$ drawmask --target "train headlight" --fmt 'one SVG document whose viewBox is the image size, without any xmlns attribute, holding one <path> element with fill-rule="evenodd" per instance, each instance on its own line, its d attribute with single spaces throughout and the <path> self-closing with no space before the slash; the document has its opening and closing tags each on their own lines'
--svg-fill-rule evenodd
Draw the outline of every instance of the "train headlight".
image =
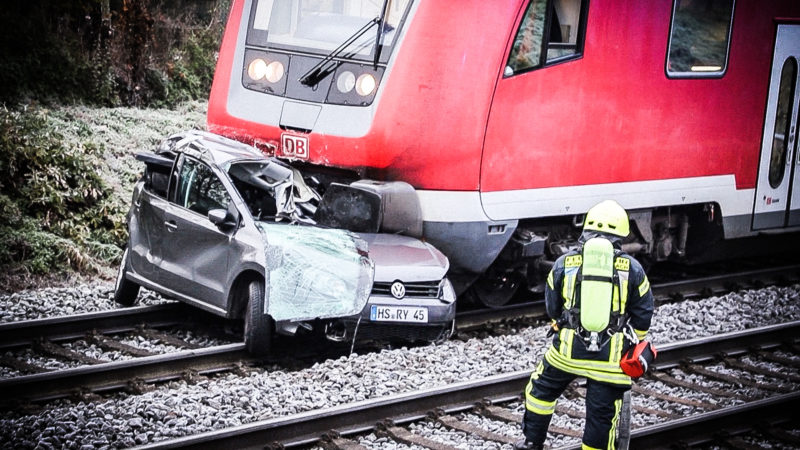
<svg viewBox="0 0 800 450">
<path fill-rule="evenodd" d="M 279 61 L 273 61 L 265 66 L 265 70 L 264 77 L 271 83 L 276 83 L 282 79 L 284 75 L 285 71 L 284 65 Z"/>
<path fill-rule="evenodd" d="M 356 79 L 355 87 L 356 91 L 359 95 L 364 96 L 368 96 L 373 93 L 377 85 L 375 77 L 371 74 L 363 74 Z"/>
<path fill-rule="evenodd" d="M 345 94 L 353 90 L 356 84 L 356 77 L 351 71 L 345 71 L 339 75 L 336 81 L 336 87 L 341 93 Z"/>
<path fill-rule="evenodd" d="M 248 69 L 248 75 L 251 79 L 255 81 L 259 80 L 263 78 L 267 75 L 268 67 L 266 61 L 260 58 L 256 58 L 249 64 Z"/>
</svg>

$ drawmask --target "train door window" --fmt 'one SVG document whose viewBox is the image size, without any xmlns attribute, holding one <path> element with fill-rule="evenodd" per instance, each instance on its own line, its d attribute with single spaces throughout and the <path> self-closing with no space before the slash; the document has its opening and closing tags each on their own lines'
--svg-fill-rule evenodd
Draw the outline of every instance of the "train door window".
<svg viewBox="0 0 800 450">
<path fill-rule="evenodd" d="M 791 107 L 794 99 L 794 87 L 797 76 L 798 68 L 797 61 L 793 58 L 788 58 L 785 62 L 782 69 L 779 87 L 776 116 L 773 135 L 773 140 L 770 161 L 768 180 L 771 187 L 775 189 L 779 187 L 783 180 L 785 173 L 787 153 L 789 143 Z"/>
<path fill-rule="evenodd" d="M 531 0 L 525 12 L 515 37 L 504 74 L 509 76 L 582 56 L 588 0 Z"/>
<path fill-rule="evenodd" d="M 674 0 L 666 67 L 667 76 L 672 78 L 721 77 L 726 72 L 735 0 Z"/>
</svg>

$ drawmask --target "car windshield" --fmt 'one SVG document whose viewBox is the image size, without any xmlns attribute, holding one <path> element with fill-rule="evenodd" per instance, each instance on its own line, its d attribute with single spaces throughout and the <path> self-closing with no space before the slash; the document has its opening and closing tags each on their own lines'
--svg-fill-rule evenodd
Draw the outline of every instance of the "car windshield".
<svg viewBox="0 0 800 450">
<path fill-rule="evenodd" d="M 325 55 L 336 49 L 375 19 L 380 19 L 384 6 L 384 0 L 254 0 L 250 23 L 250 36 L 266 36 L 266 45 L 271 48 L 295 49 Z M 381 56 L 385 58 L 393 44 L 411 0 L 387 0 Z M 348 53 L 354 57 L 367 58 L 374 54 L 376 33 L 365 32 L 349 46 Z"/>
</svg>

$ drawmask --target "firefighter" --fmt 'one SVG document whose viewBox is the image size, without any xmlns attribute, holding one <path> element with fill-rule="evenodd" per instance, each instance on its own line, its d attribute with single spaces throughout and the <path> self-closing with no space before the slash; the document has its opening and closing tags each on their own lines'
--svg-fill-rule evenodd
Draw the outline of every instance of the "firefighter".
<svg viewBox="0 0 800 450">
<path fill-rule="evenodd" d="M 576 377 L 586 377 L 586 420 L 581 449 L 615 449 L 615 435 L 624 393 L 631 388 L 631 377 L 622 370 L 620 363 L 626 351 L 641 340 L 642 344 L 649 328 L 653 311 L 653 298 L 648 280 L 640 263 L 622 251 L 621 240 L 629 234 L 630 225 L 627 213 L 617 202 L 608 200 L 595 205 L 586 214 L 579 248 L 558 258 L 547 278 L 545 296 L 547 312 L 552 321 L 553 340 L 525 389 L 526 408 L 522 425 L 525 439 L 515 444 L 518 449 L 539 449 L 543 447 L 557 399 Z"/>
</svg>

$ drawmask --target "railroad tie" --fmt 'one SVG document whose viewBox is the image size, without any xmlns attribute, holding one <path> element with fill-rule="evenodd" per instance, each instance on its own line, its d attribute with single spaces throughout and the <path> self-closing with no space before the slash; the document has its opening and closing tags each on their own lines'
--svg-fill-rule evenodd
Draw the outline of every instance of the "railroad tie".
<svg viewBox="0 0 800 450">
<path fill-rule="evenodd" d="M 458 450 L 457 448 L 413 433 L 401 427 L 395 426 L 393 422 L 389 421 L 377 422 L 375 430 L 377 436 L 382 437 L 388 437 L 398 442 L 408 445 L 417 445 L 428 448 L 432 450 Z"/>
<path fill-rule="evenodd" d="M 48 340 L 42 339 L 35 341 L 33 346 L 36 351 L 49 356 L 90 365 L 96 365 L 106 362 L 80 353 L 72 350 L 67 349 Z"/>
<path fill-rule="evenodd" d="M 786 430 L 772 426 L 763 426 L 757 425 L 757 430 L 764 435 L 772 439 L 780 441 L 788 446 L 795 447 L 800 447 L 800 436 L 795 435 L 786 431 Z"/>
<path fill-rule="evenodd" d="M 0 358 L 0 365 L 15 369 L 21 372 L 28 373 L 43 373 L 51 371 L 41 366 L 35 365 L 30 363 L 11 356 L 6 355 L 2 355 Z"/>
<path fill-rule="evenodd" d="M 120 342 L 103 335 L 94 330 L 86 335 L 86 339 L 87 341 L 96 345 L 102 349 L 108 351 L 118 351 L 136 357 L 143 357 L 155 355 L 155 353 Z"/>
<path fill-rule="evenodd" d="M 436 420 L 449 428 L 467 433 L 481 438 L 485 440 L 509 444 L 513 444 L 520 439 L 517 437 L 512 437 L 486 430 L 482 428 L 463 421 L 449 415 L 436 416 Z"/>
<path fill-rule="evenodd" d="M 670 386 L 682 387 L 715 396 L 739 399 L 747 402 L 749 398 L 732 391 L 727 391 L 705 386 L 688 381 L 678 379 L 662 372 L 650 372 L 648 377 L 667 385 Z"/>
<path fill-rule="evenodd" d="M 796 368 L 800 368 L 800 359 L 781 356 L 774 353 L 775 352 L 762 351 L 758 351 L 757 353 L 759 357 L 769 361 L 787 366 Z"/>
<path fill-rule="evenodd" d="M 159 341 L 163 344 L 165 344 L 180 348 L 193 349 L 201 348 L 200 346 L 186 341 L 175 336 L 147 327 L 143 325 L 139 325 L 136 329 L 137 333 L 149 339 Z"/>
<path fill-rule="evenodd" d="M 669 395 L 647 388 L 641 386 L 637 384 L 633 384 L 632 390 L 637 393 L 651 397 L 667 401 L 708 410 L 714 410 L 719 408 L 719 406 L 715 404 L 707 402 Z"/>
<path fill-rule="evenodd" d="M 499 407 L 486 404 L 482 404 L 477 406 L 479 413 L 487 417 L 513 423 L 521 423 L 523 419 L 523 415 Z M 549 432 L 572 437 L 582 437 L 582 433 L 577 431 L 552 425 L 550 425 Z M 576 417 L 579 418 L 584 418 L 585 414 L 580 412 L 563 407 L 563 409 L 569 411 L 569 414 L 559 410 L 559 405 L 556 405 L 556 411 L 566 415 L 575 414 L 582 417 Z"/>
<path fill-rule="evenodd" d="M 788 393 L 793 391 L 792 387 L 770 383 L 759 382 L 731 375 L 725 374 L 711 370 L 696 364 L 688 364 L 684 367 L 693 373 L 732 384 L 735 385 L 744 386 L 781 393 Z"/>
<path fill-rule="evenodd" d="M 476 406 L 476 411 L 480 414 L 491 419 L 503 421 L 511 423 L 521 423 L 523 419 L 523 415 L 504 408 L 482 403 Z"/>
<path fill-rule="evenodd" d="M 367 450 L 367 448 L 352 440 L 341 437 L 339 433 L 335 431 L 331 431 L 322 435 L 319 444 L 324 450 Z"/>
<path fill-rule="evenodd" d="M 723 360 L 725 364 L 731 367 L 743 370 L 748 372 L 761 374 L 773 378 L 781 379 L 796 383 L 800 383 L 800 376 L 790 373 L 785 373 L 772 370 L 750 363 L 744 361 L 731 358 L 726 358 Z"/>
</svg>

